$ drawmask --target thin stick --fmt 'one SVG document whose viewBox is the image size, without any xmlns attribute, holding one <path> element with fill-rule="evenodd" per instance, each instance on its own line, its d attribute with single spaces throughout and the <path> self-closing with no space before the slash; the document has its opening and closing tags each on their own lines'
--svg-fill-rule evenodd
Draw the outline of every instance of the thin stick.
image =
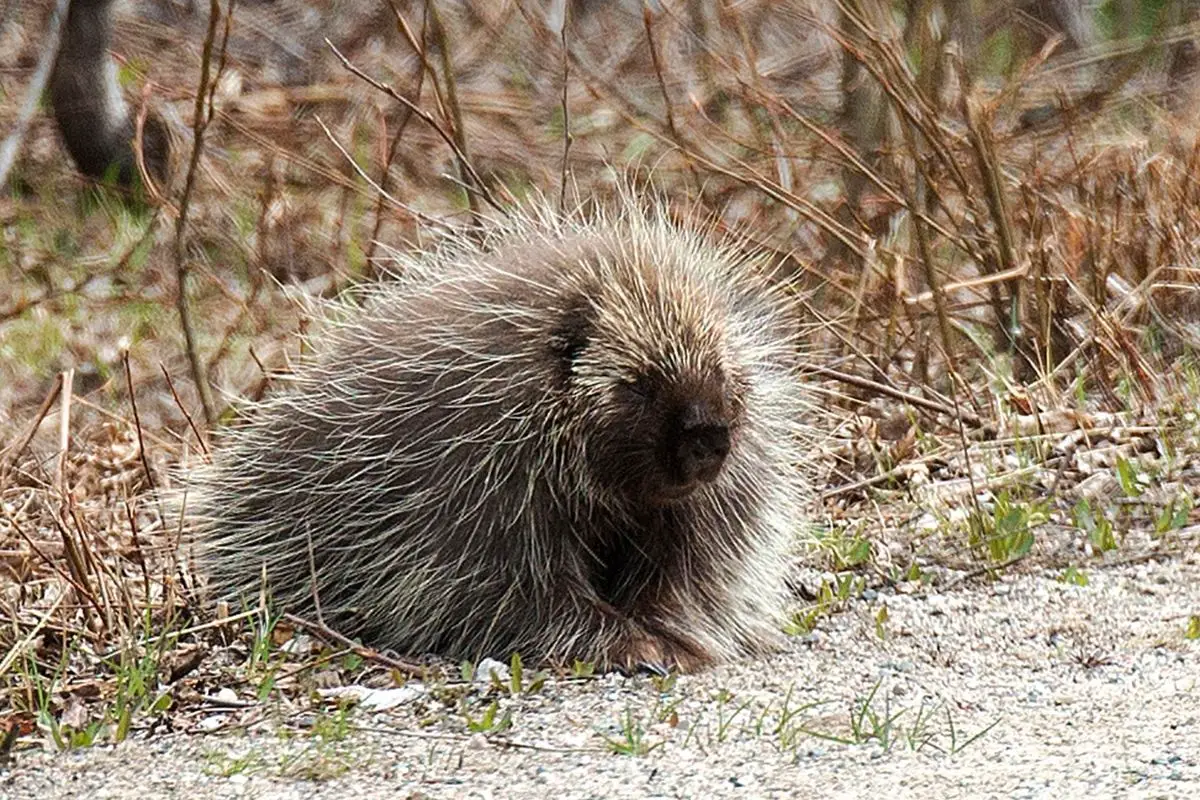
<svg viewBox="0 0 1200 800">
<path fill-rule="evenodd" d="M 177 281 L 177 308 L 185 341 L 187 356 L 207 425 L 212 426 L 216 420 L 215 406 L 202 359 L 199 354 L 187 296 L 187 287 L 190 268 L 185 243 L 185 236 L 191 197 L 195 186 L 205 133 L 213 115 L 212 94 L 210 88 L 210 72 L 218 22 L 222 15 L 218 0 L 210 0 L 210 18 L 202 52 L 202 59 L 193 117 L 194 139 L 184 189 L 181 197 L 175 232 L 175 262 Z M 221 63 L 217 76 L 211 78 L 211 89 L 215 90 L 216 84 L 224 65 L 224 42 L 221 48 Z M 228 39 L 230 20 L 226 17 L 225 43 Z"/>
<path fill-rule="evenodd" d="M 347 648 L 362 658 L 376 662 L 414 677 L 426 674 L 428 670 L 425 666 L 410 661 L 392 658 L 372 649 L 357 644 L 345 636 L 324 625 L 288 613 L 284 613 L 283 619 L 295 625 L 306 629 L 320 637 Z"/>
<path fill-rule="evenodd" d="M 654 21 L 652 12 L 649 4 L 645 4 L 642 9 L 643 24 L 651 57 L 652 65 L 655 71 L 666 114 L 666 126 L 673 139 L 679 141 L 679 133 L 675 120 L 672 102 L 668 92 L 656 41 L 653 32 Z M 564 39 L 564 50 L 566 44 Z"/>
<path fill-rule="evenodd" d="M 387 95 L 409 109 L 434 130 L 445 143 L 451 148 L 462 167 L 470 177 L 476 189 L 487 203 L 499 212 L 504 213 L 505 209 L 496 200 L 453 137 L 443 129 L 432 116 L 390 86 L 372 78 L 353 65 L 330 40 L 326 39 L 326 44 L 338 58 L 346 69 L 373 87 Z"/>
<path fill-rule="evenodd" d="M 157 488 L 147 459 L 138 409 L 136 403 L 134 388 L 131 373 L 128 350 L 123 350 L 122 357 L 133 415 L 137 435 L 140 459 L 145 473 L 146 479 L 152 490 Z"/>
<path fill-rule="evenodd" d="M 134 118 L 135 127 L 134 132 L 133 152 L 135 157 L 135 162 L 143 188 L 149 195 L 155 205 L 161 205 L 165 203 L 165 199 L 148 170 L 145 162 L 144 143 L 145 124 L 149 113 L 149 99 L 151 86 L 148 82 L 143 87 L 137 112 Z"/>
<path fill-rule="evenodd" d="M 946 298 L 940 284 L 927 229 L 922 221 L 914 218 L 913 227 L 919 258 L 923 266 L 927 283 L 932 293 L 945 361 L 953 389 L 950 398 L 957 412 L 955 416 L 963 457 L 967 467 L 967 477 L 972 489 L 971 496 L 972 507 L 975 513 L 980 513 L 979 499 L 975 490 L 975 480 L 965 428 L 965 410 L 959 400 L 958 392 L 961 387 L 974 405 L 974 398 L 967 383 L 962 379 L 953 350 L 950 319 L 946 307 Z M 914 178 L 915 188 L 905 187 L 909 206 L 913 208 L 923 207 L 922 198 L 926 184 L 925 176 L 918 167 L 921 156 L 916 137 L 916 126 L 909 124 L 901 124 L 909 151 L 914 163 Z"/>
<path fill-rule="evenodd" d="M 56 483 L 65 496 L 68 490 L 65 484 L 66 462 L 69 448 L 70 434 L 70 418 L 73 384 L 74 368 L 69 368 L 61 374 L 61 384 L 62 388 L 60 409 L 59 432 L 59 452 L 57 466 Z"/>
<path fill-rule="evenodd" d="M 450 113 L 453 127 L 453 137 L 462 155 L 459 161 L 460 169 L 466 169 L 470 164 L 469 152 L 461 110 L 457 96 L 457 90 L 449 43 L 436 3 L 432 0 L 426 0 L 425 5 L 433 36 L 441 58 L 443 78 L 446 90 L 446 98 Z M 474 194 L 468 191 L 467 197 L 472 214 L 477 218 L 479 214 L 478 202 Z M 477 187 L 482 190 L 484 186 L 478 174 L 471 167 L 470 174 Z"/>
<path fill-rule="evenodd" d="M 805 366 L 805 370 L 818 374 L 825 375 L 845 384 L 872 391 L 882 395 L 891 397 L 921 408 L 948 416 L 953 419 L 962 418 L 964 422 L 978 428 L 983 422 L 973 413 L 964 409 L 959 409 L 916 395 L 864 378 L 819 365 Z"/>
<path fill-rule="evenodd" d="M 132 421 L 89 400 L 84 396 L 73 398 L 73 404 L 78 404 L 109 419 L 127 426 L 132 425 Z M 146 439 L 163 447 L 173 450 L 178 443 L 169 441 L 148 430 L 144 432 Z M 175 435 L 171 430 L 166 432 Z"/>
<path fill-rule="evenodd" d="M 940 594 L 951 590 L 963 583 L 986 574 L 999 573 L 1027 558 L 1030 554 L 1026 552 L 1008 559 L 998 564 L 990 564 L 971 570 L 948 581 L 937 589 Z"/>
<path fill-rule="evenodd" d="M 0 185 L 5 185 L 10 171 L 30 123 L 36 112 L 57 55 L 67 12 L 69 0 L 57 0 L 50 16 L 49 25 L 44 38 L 38 44 L 41 54 L 32 78 L 27 88 L 16 119 L 9 134 L 0 144 Z"/>
<path fill-rule="evenodd" d="M 57 559 L 52 558 L 40 548 L 20 524 L 14 514 L 7 506 L 0 504 L 0 509 L 6 517 L 10 525 L 25 541 L 36 555 L 49 567 L 92 604 L 98 614 L 104 616 L 99 602 L 87 586 L 81 584 L 71 573 L 60 566 Z M 77 565 L 77 556 L 65 530 L 59 521 L 55 518 L 56 525 L 63 540 L 64 554 L 69 566 Z"/>
<path fill-rule="evenodd" d="M 561 101 L 563 132 L 563 150 L 560 182 L 559 213 L 565 212 L 569 165 L 569 156 L 573 139 L 570 128 L 570 119 L 568 97 L 568 93 L 570 74 L 570 61 L 567 55 L 567 32 L 570 16 L 571 3 L 567 2 L 563 6 L 563 18 L 560 36 L 562 47 L 562 84 Z"/>
<path fill-rule="evenodd" d="M 65 600 L 67 595 L 60 592 L 53 603 L 41 616 L 20 641 L 14 644 L 0 661 L 0 678 L 6 673 L 15 661 L 31 644 Z"/>
<path fill-rule="evenodd" d="M 354 158 L 336 138 L 318 114 L 315 120 L 331 143 L 346 160 L 347 164 L 365 181 L 376 191 L 379 197 L 388 200 L 391 204 L 430 226 L 439 226 L 449 231 L 453 231 L 452 227 L 447 224 L 420 212 L 396 198 L 384 189 L 382 185 L 374 180 L 357 162 Z"/>
<path fill-rule="evenodd" d="M 325 626 L 318 590 L 318 579 L 315 561 L 314 548 L 312 539 L 310 526 L 306 525 L 305 533 L 306 533 L 307 556 L 312 588 L 312 594 L 314 605 L 314 609 L 318 624 Z"/>
<path fill-rule="evenodd" d="M 204 439 L 201 435 L 192 417 L 183 403 L 177 392 L 173 382 L 164 364 L 160 363 L 160 368 L 166 380 L 174 401 L 184 416 L 197 441 L 203 452 L 207 455 L 209 451 Z"/>
<path fill-rule="evenodd" d="M 36 434 L 38 429 L 61 391 L 63 383 L 63 374 L 59 373 L 54 386 L 44 399 L 27 431 L 20 441 L 10 449 L 0 455 L 0 475 L 7 471 L 8 466 L 15 462 L 23 453 Z"/>
<path fill-rule="evenodd" d="M 149 604 L 152 598 L 150 580 L 146 562 L 146 557 L 142 548 L 136 516 L 128 497 L 124 503 L 127 519 L 129 523 L 134 550 L 137 555 L 137 561 L 143 578 L 144 603 Z"/>
<path fill-rule="evenodd" d="M 378 185 L 383 189 L 387 189 L 390 181 L 390 171 L 396 156 L 402 136 L 412 117 L 412 111 L 406 108 L 389 145 L 380 174 Z M 383 212 L 385 196 L 381 193 L 376 197 L 375 218 L 365 257 L 368 278 L 378 277 L 378 272 L 375 268 L 375 256 L 379 237 L 383 224 Z M 413 94 L 419 104 L 423 88 L 425 73 L 423 66 L 424 56 L 419 55 L 414 82 L 416 86 Z M 421 36 L 424 42 L 424 29 Z M 398 10 L 392 9 L 398 14 Z"/>
</svg>

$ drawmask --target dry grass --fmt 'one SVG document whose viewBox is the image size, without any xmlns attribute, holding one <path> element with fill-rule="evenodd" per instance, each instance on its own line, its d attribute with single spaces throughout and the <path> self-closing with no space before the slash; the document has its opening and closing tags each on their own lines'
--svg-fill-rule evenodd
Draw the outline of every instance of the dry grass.
<svg viewBox="0 0 1200 800">
<path fill-rule="evenodd" d="M 1032 23 L 976 15 L 936 27 L 928 14 L 884 19 L 870 3 L 668 3 L 659 12 L 617 2 L 558 31 L 533 1 L 383 5 L 372 20 L 341 14 L 331 28 L 284 27 L 259 6 L 239 10 L 229 26 L 126 20 L 120 30 L 126 77 L 174 128 L 176 178 L 133 212 L 110 191 L 95 192 L 70 171 L 46 119 L 37 120 L 1 211 L 0 281 L 0 706 L 14 735 L 69 744 L 91 725 L 97 738 L 119 738 L 130 725 L 187 725 L 187 709 L 231 685 L 249 707 L 268 696 L 295 702 L 329 669 L 386 683 L 404 666 L 338 640 L 282 655 L 296 629 L 252 608 L 219 621 L 194 597 L 196 577 L 150 490 L 171 484 L 173 466 L 204 455 L 210 433 L 236 416 L 236 399 L 258 397 L 298 353 L 305 316 L 296 294 L 330 294 L 377 273 L 384 249 L 469 232 L 474 215 L 536 190 L 556 197 L 572 181 L 583 196 L 604 197 L 618 173 L 630 174 L 685 215 L 704 214 L 750 234 L 797 283 L 796 302 L 810 322 L 813 371 L 834 408 L 816 558 L 834 577 L 815 581 L 795 626 L 802 631 L 866 584 L 937 586 L 1037 564 L 1081 581 L 1092 566 L 1195 549 L 1197 287 L 1200 143 L 1171 47 L 1191 29 L 1148 11 L 1144 31 L 1100 31 L 1094 43 L 1062 43 Z M 17 97 L 37 46 L 36 14 L 3 40 L 3 96 Z M 303 76 L 289 75 L 279 40 L 314 54 Z M 353 69 L 318 44 L 327 32 Z"/>
</svg>

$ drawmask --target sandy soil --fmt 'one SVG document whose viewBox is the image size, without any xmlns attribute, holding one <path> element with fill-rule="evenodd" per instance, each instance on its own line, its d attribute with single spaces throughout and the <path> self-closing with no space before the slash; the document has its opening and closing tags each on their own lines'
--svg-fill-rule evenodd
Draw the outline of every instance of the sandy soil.
<svg viewBox="0 0 1200 800">
<path fill-rule="evenodd" d="M 869 594 L 769 661 L 731 665 L 666 686 L 645 678 L 610 676 L 586 683 L 550 683 L 535 693 L 502 702 L 513 714 L 513 727 L 500 734 L 465 733 L 461 715 L 422 725 L 429 689 L 416 690 L 417 700 L 383 712 L 356 711 L 346 738 L 320 736 L 272 721 L 203 734 L 224 719 L 217 711 L 191 731 L 64 754 L 26 749 L 0 775 L 0 795 L 7 798 L 113 797 L 414 798 L 565 797 L 822 797 L 1021 798 L 1106 797 L 1184 798 L 1200 796 L 1200 642 L 1186 639 L 1188 618 L 1200 612 L 1200 556 L 1090 570 L 1088 586 L 1065 585 L 1048 573 L 1008 577 L 998 583 L 970 582 L 943 594 Z M 643 755 L 614 754 L 610 741 L 628 742 L 624 731 L 641 731 Z M 876 633 L 878 611 L 886 605 L 883 640 Z M 812 733 L 859 741 L 841 743 Z M 856 714 L 869 696 L 868 714 Z"/>
</svg>

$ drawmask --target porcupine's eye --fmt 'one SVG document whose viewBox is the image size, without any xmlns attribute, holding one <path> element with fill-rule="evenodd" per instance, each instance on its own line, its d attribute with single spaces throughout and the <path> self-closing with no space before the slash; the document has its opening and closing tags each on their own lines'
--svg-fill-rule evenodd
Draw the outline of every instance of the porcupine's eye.
<svg viewBox="0 0 1200 800">
<path fill-rule="evenodd" d="M 645 375 L 630 375 L 624 377 L 621 381 L 621 387 L 630 394 L 647 403 L 654 400 L 657 392 L 652 379 Z"/>
</svg>

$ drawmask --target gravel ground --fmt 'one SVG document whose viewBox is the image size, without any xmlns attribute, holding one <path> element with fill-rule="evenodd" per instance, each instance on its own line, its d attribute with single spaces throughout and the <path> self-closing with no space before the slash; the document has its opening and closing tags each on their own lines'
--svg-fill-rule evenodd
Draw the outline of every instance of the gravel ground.
<svg viewBox="0 0 1200 800">
<path fill-rule="evenodd" d="M 295 733 L 260 723 L 238 733 L 174 734 L 66 754 L 26 750 L 0 774 L 0 796 L 7 798 L 113 797 L 420 798 L 561 797 L 850 797 L 929 798 L 1200 797 L 1200 642 L 1185 639 L 1189 615 L 1200 614 L 1200 556 L 1186 560 L 1089 569 L 1087 587 L 1062 584 L 1051 574 L 1031 574 L 931 595 L 880 594 L 857 602 L 773 659 L 729 666 L 664 687 L 644 678 L 609 677 L 582 684 L 551 684 L 528 696 L 505 701 L 513 713 L 513 727 L 496 737 L 464 733 L 461 717 L 419 726 L 420 699 L 386 712 L 355 712 L 346 738 Z M 804 731 L 856 739 L 850 716 L 866 697 L 880 725 L 891 716 L 890 742 L 839 743 Z M 625 741 L 623 729 L 641 729 L 645 755 L 614 754 L 605 739 Z M 885 604 L 888 612 L 883 640 L 876 635 L 877 614 Z M 873 728 L 868 713 L 858 727 L 861 739 Z"/>
</svg>

